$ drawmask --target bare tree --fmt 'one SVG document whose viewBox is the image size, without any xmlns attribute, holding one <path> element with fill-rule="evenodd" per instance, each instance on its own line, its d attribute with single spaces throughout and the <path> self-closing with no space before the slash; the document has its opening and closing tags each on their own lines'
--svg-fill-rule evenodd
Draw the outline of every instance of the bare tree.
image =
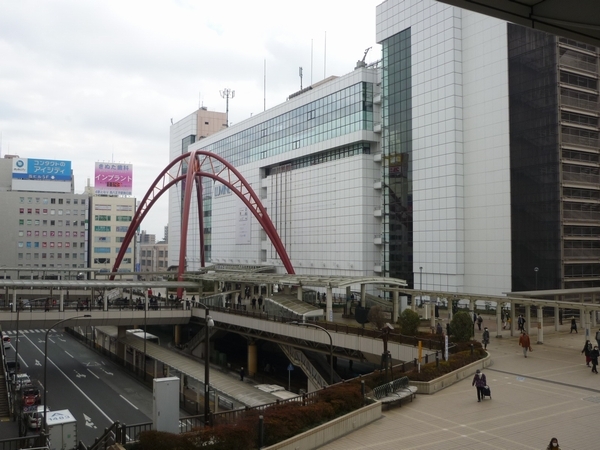
<svg viewBox="0 0 600 450">
<path fill-rule="evenodd" d="M 370 308 L 367 318 L 371 324 L 372 323 L 379 331 L 383 328 L 386 322 L 386 319 L 382 310 L 380 306 L 374 306 Z"/>
</svg>

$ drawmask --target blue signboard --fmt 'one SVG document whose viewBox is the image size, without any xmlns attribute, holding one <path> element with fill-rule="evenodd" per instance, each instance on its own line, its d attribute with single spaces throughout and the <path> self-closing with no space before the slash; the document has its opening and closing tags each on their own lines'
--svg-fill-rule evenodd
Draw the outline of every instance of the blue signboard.
<svg viewBox="0 0 600 450">
<path fill-rule="evenodd" d="M 71 162 L 62 160 L 32 159 L 18 158 L 13 161 L 12 179 L 39 180 L 66 181 L 71 181 Z"/>
</svg>

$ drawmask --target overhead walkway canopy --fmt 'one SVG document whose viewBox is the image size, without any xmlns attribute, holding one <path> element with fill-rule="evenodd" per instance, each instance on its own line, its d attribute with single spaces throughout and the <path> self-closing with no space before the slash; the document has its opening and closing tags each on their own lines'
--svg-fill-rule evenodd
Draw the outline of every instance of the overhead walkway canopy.
<svg viewBox="0 0 600 450">
<path fill-rule="evenodd" d="M 600 5 L 598 0 L 518 0 L 437 0 L 440 2 L 466 9 L 510 22 L 589 44 L 600 48 Z"/>
<path fill-rule="evenodd" d="M 275 308 L 281 309 L 302 317 L 307 318 L 321 317 L 325 314 L 322 308 L 318 308 L 306 302 L 299 300 L 292 295 L 278 293 L 265 298 L 265 304 L 268 310 Z"/>
</svg>

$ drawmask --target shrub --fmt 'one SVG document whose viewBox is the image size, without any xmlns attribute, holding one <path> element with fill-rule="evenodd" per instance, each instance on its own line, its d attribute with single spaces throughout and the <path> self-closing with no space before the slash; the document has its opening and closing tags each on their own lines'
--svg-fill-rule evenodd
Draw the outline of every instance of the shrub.
<svg viewBox="0 0 600 450">
<path fill-rule="evenodd" d="M 418 314 L 410 309 L 406 308 L 401 314 L 399 320 L 402 334 L 410 336 L 416 336 L 418 332 L 418 328 L 420 324 L 420 319 Z"/>
<path fill-rule="evenodd" d="M 367 317 L 368 321 L 372 324 L 379 330 L 383 328 L 386 322 L 384 314 L 382 308 L 379 306 L 372 306 L 369 310 Z"/>
<path fill-rule="evenodd" d="M 470 341 L 473 331 L 473 322 L 471 316 L 468 312 L 460 311 L 455 314 L 452 319 L 450 328 L 453 339 L 453 341 L 461 342 Z"/>
</svg>

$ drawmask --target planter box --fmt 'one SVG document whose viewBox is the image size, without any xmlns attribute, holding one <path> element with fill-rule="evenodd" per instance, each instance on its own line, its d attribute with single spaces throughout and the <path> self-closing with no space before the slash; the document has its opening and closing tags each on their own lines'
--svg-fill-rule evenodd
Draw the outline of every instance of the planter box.
<svg viewBox="0 0 600 450">
<path fill-rule="evenodd" d="M 410 381 L 410 385 L 418 388 L 417 394 L 433 394 L 465 378 L 473 376 L 477 369 L 483 369 L 491 365 L 491 358 L 489 352 L 486 357 L 480 360 L 463 367 L 457 370 L 444 375 L 429 382 L 414 381 Z"/>
<path fill-rule="evenodd" d="M 314 428 L 310 430 L 281 442 L 268 447 L 263 447 L 263 450 L 278 450 L 317 449 L 324 445 L 358 429 L 380 418 L 382 415 L 381 409 L 382 405 L 379 401 L 369 405 Z"/>
</svg>

